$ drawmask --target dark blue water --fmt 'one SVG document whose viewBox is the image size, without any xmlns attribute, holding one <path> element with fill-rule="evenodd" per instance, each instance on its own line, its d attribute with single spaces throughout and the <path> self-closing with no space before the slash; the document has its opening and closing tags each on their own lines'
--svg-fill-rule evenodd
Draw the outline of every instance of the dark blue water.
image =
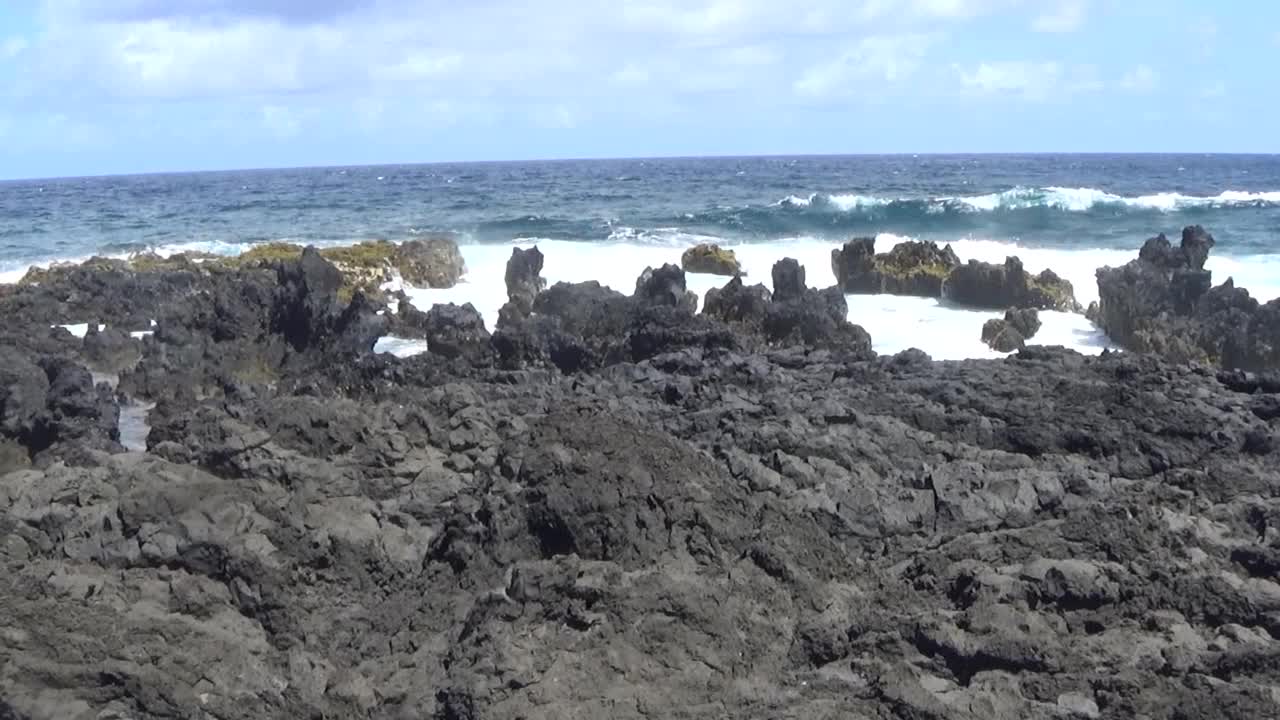
<svg viewBox="0 0 1280 720">
<path fill-rule="evenodd" d="M 612 160 L 428 165 L 248 171 L 0 182 L 0 271 L 48 259 L 182 246 L 229 253 L 268 240 L 331 243 L 370 238 L 403 239 L 425 231 L 454 231 L 470 242 L 492 243 L 531 238 L 676 244 L 709 238 L 732 242 L 757 242 L 798 237 L 840 240 L 856 234 L 886 233 L 948 241 L 975 239 L 1015 242 L 1027 247 L 1077 248 L 1134 248 L 1155 232 L 1175 233 L 1185 224 L 1202 223 L 1219 239 L 1218 253 L 1235 256 L 1280 253 L 1280 156 L 1200 155 L 988 155 L 980 156 L 886 156 Z"/>
</svg>

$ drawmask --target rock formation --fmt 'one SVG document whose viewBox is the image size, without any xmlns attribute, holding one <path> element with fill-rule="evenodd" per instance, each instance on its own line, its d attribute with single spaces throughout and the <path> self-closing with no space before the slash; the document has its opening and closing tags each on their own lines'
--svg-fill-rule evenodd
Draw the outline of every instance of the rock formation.
<svg viewBox="0 0 1280 720">
<path fill-rule="evenodd" d="M 1090 315 L 1111 338 L 1132 351 L 1154 353 L 1176 361 L 1193 361 L 1249 370 L 1280 369 L 1280 299 L 1262 305 L 1250 297 L 1246 289 L 1236 288 L 1231 279 L 1213 288 L 1211 272 L 1203 266 L 1216 241 L 1202 228 L 1194 225 L 1183 230 L 1180 246 L 1174 248 L 1163 234 L 1146 241 L 1137 259 L 1119 268 L 1100 268 L 1097 273 L 1100 301 Z"/>
<path fill-rule="evenodd" d="M 1049 269 L 1034 276 L 1024 270 L 1021 261 L 1015 257 L 1009 257 L 1002 266 L 973 260 L 954 269 L 943 283 L 942 296 L 958 304 L 974 307 L 994 309 L 1015 308 L 1027 308 L 1068 312 L 1083 312 L 1074 295 L 1074 290 L 1070 282 L 1059 277 Z"/>
<path fill-rule="evenodd" d="M 687 273 L 735 276 L 743 274 L 739 263 L 733 250 L 722 248 L 714 244 L 700 244 L 686 250 L 681 256 L 681 267 Z"/>
<path fill-rule="evenodd" d="M 112 268 L 15 288 L 1 299 L 0 338 L 0 718 L 609 718 L 701 717 L 1255 720 L 1280 715 L 1280 443 L 1280 374 L 1214 371 L 1123 352 L 1088 358 L 1059 348 L 1029 347 L 1005 359 L 935 363 L 918 350 L 880 358 L 862 348 L 839 289 L 809 289 L 796 261 L 774 267 L 775 294 L 731 280 L 693 313 L 679 267 L 653 269 L 629 297 L 588 282 L 538 291 L 527 314 L 505 317 L 488 342 L 498 360 L 471 353 L 486 342 L 467 307 L 428 308 L 436 351 L 403 360 L 362 348 L 382 309 L 362 294 L 342 303 L 332 265 L 311 251 L 267 268 L 144 274 Z M 121 395 L 92 380 L 84 342 L 46 322 L 89 308 L 101 319 L 141 315 L 159 320 L 118 393 L 153 404 L 146 452 L 125 452 L 117 440 Z"/>
<path fill-rule="evenodd" d="M 847 293 L 862 294 L 892 294 L 940 298 L 944 280 L 961 262 L 949 245 L 940 248 L 933 242 L 908 241 L 900 243 L 885 253 L 875 253 L 875 237 L 865 237 L 852 239 L 841 248 L 832 251 L 832 268 L 839 286 Z"/>
</svg>

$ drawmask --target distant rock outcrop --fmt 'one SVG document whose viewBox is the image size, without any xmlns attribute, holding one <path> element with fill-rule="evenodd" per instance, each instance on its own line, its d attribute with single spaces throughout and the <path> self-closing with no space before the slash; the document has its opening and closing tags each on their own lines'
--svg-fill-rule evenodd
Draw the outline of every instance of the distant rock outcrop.
<svg viewBox="0 0 1280 720">
<path fill-rule="evenodd" d="M 744 274 L 733 250 L 722 248 L 714 244 L 701 244 L 685 251 L 681 258 L 681 266 L 686 273 L 732 276 Z"/>
<path fill-rule="evenodd" d="M 1136 259 L 1118 268 L 1098 269 L 1099 303 L 1089 311 L 1092 319 L 1114 340 L 1128 350 L 1157 354 L 1173 360 L 1210 363 L 1233 369 L 1270 370 L 1280 368 L 1280 299 L 1263 304 L 1253 299 L 1245 289 L 1236 287 L 1231 279 L 1213 288 L 1211 272 L 1203 267 L 1216 242 L 1200 225 L 1184 228 L 1180 245 L 1175 248 L 1163 234 L 1146 241 Z"/>
<path fill-rule="evenodd" d="M 838 284 L 845 293 L 864 294 L 892 294 L 940 298 L 944 279 L 962 263 L 949 244 L 940 249 L 934 242 L 910 241 L 900 243 L 885 253 L 875 253 L 875 237 L 865 237 L 852 239 L 841 248 L 832 251 L 832 268 Z"/>
<path fill-rule="evenodd" d="M 1029 308 L 1070 312 L 1081 312 L 1082 308 L 1075 298 L 1072 284 L 1048 269 L 1034 276 L 1027 272 L 1018 257 L 1008 257 L 1003 265 L 981 262 L 973 260 L 954 269 L 947 278 L 942 287 L 942 296 L 961 305 L 990 309 L 1013 308 Z"/>
</svg>

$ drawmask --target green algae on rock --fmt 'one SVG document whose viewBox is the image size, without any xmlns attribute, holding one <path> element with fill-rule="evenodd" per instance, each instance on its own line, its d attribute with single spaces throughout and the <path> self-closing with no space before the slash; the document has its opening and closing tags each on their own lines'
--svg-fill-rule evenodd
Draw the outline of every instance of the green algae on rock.
<svg viewBox="0 0 1280 720">
<path fill-rule="evenodd" d="M 319 249 L 320 255 L 335 265 L 345 278 L 338 297 L 349 302 L 357 290 L 370 297 L 381 297 L 383 285 L 398 275 L 409 285 L 426 288 L 448 288 L 456 284 L 465 271 L 465 264 L 456 242 L 445 236 L 435 236 L 424 239 L 415 239 L 398 244 L 385 240 L 366 241 L 347 246 Z M 46 268 L 32 267 L 20 281 L 19 285 L 36 285 L 73 271 L 92 270 L 127 273 L 214 272 L 268 267 L 280 262 L 296 260 L 302 256 L 303 246 L 285 242 L 271 242 L 254 246 L 238 256 L 223 256 L 196 252 L 180 253 L 165 257 L 152 252 L 139 253 L 128 259 L 93 257 L 81 263 L 54 263 Z"/>
<path fill-rule="evenodd" d="M 740 264 L 733 250 L 724 248 L 714 244 L 703 243 L 688 249 L 681 256 L 681 266 L 684 271 L 689 273 L 731 276 L 743 275 Z"/>
<path fill-rule="evenodd" d="M 960 265 L 960 260 L 949 245 L 941 248 L 934 242 L 911 241 L 900 243 L 886 253 L 874 253 L 875 237 L 853 238 L 841 248 L 832 251 L 832 269 L 843 292 L 859 294 L 878 294 L 882 293 L 928 297 L 940 297 L 943 283 L 952 270 Z"/>
</svg>

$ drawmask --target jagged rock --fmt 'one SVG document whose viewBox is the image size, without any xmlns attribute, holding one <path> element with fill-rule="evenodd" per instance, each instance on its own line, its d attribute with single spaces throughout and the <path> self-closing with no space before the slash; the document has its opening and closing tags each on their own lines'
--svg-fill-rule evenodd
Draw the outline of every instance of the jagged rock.
<svg viewBox="0 0 1280 720">
<path fill-rule="evenodd" d="M 772 301 L 772 293 L 762 284 L 746 286 L 740 277 L 735 277 L 722 288 L 713 288 L 708 290 L 703 305 L 703 314 L 717 319 L 725 323 L 742 325 L 755 332 L 762 332 L 768 309 Z"/>
<path fill-rule="evenodd" d="M 1029 308 L 1070 312 L 1083 312 L 1075 298 L 1071 283 L 1047 269 L 1035 277 L 1026 272 L 1018 258 L 1010 256 L 1002 266 L 971 260 L 966 264 L 956 267 L 948 276 L 942 287 L 942 296 L 956 303 L 973 307 L 997 309 L 1008 308 Z"/>
<path fill-rule="evenodd" d="M 515 248 L 506 266 L 504 278 L 509 302 L 500 310 L 500 324 L 509 318 L 513 319 L 527 316 L 532 310 L 534 300 L 546 287 L 546 282 L 541 275 L 545 257 L 536 246 L 527 250 Z"/>
<path fill-rule="evenodd" d="M 853 332 L 840 289 L 807 289 L 794 261 L 779 267 L 781 300 L 733 279 L 692 316 L 673 275 L 651 274 L 630 297 L 588 283 L 553 287 L 491 339 L 502 360 L 348 353 L 344 332 L 363 336 L 370 301 L 330 302 L 322 267 L 294 268 L 281 288 L 274 267 L 211 272 L 162 310 L 133 377 L 157 394 L 146 453 L 126 453 L 109 441 L 114 396 L 83 367 L 80 341 L 24 316 L 0 315 L 0 717 L 22 718 L 533 717 L 1163 718 L 1246 720 L 1275 716 L 1280 506 L 1276 435 L 1280 373 L 1195 368 L 1126 352 L 1087 357 L 1061 348 L 1032 346 L 999 360 L 933 362 L 917 350 L 878 359 L 835 341 Z M 92 306 L 91 298 L 55 299 L 53 279 L 0 297 L 10 308 L 52 298 L 54 315 Z M 1247 310 L 1238 291 L 1213 289 L 1198 300 L 1221 313 Z M 450 328 L 475 328 L 465 307 L 434 310 Z M 265 362 L 271 379 L 251 383 L 238 362 Z"/>
<path fill-rule="evenodd" d="M 736 276 L 743 274 L 739 263 L 733 250 L 721 248 L 717 245 L 704 243 L 688 249 L 681 256 L 681 268 L 688 273 Z"/>
<path fill-rule="evenodd" d="M 1214 288 L 1210 271 L 1202 269 L 1215 240 L 1200 226 L 1185 227 L 1180 246 L 1174 249 L 1163 234 L 1146 241 L 1137 259 L 1119 268 L 1102 268 L 1097 271 L 1100 300 L 1093 319 L 1114 340 L 1131 351 L 1154 353 L 1175 361 L 1213 363 L 1228 368 L 1259 370 L 1280 368 L 1280 300 L 1261 305 L 1230 280 Z"/>
<path fill-rule="evenodd" d="M 785 258 L 775 263 L 772 269 L 773 291 L 773 301 L 783 303 L 793 301 L 802 298 L 807 289 L 804 267 L 797 261 L 791 258 Z"/>
<path fill-rule="evenodd" d="M 651 306 L 674 307 L 686 312 L 691 315 L 697 310 L 698 297 L 687 289 L 685 271 L 675 265 L 667 264 L 658 269 L 648 268 L 638 277 L 634 296 L 642 305 Z"/>
<path fill-rule="evenodd" d="M 950 245 L 940 248 L 934 242 L 910 241 L 900 243 L 886 253 L 875 254 L 875 237 L 865 237 L 852 239 L 841 248 L 832 251 L 832 268 L 839 286 L 847 293 L 864 294 L 878 294 L 882 293 L 928 297 L 941 297 L 943 282 L 952 270 L 961 265 Z"/>
</svg>

